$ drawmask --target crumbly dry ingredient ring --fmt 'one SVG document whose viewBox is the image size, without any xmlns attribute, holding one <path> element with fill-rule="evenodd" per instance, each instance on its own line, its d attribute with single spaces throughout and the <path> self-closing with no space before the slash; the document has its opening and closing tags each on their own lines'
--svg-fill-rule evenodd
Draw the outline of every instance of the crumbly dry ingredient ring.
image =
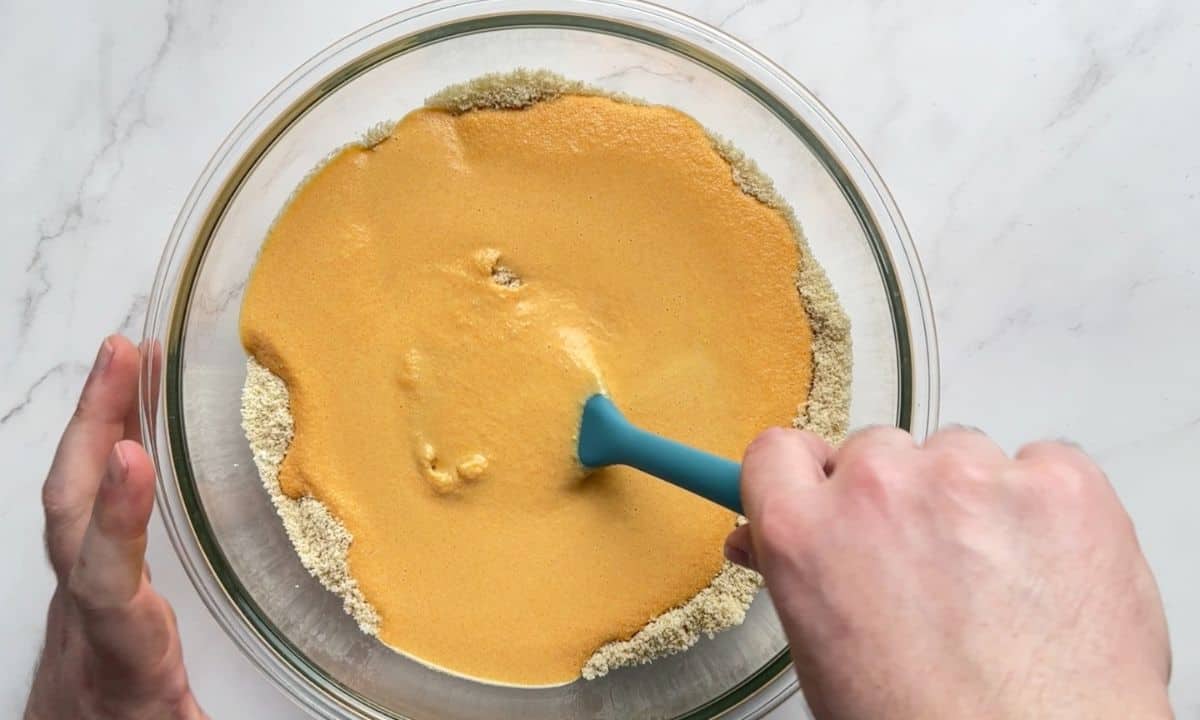
<svg viewBox="0 0 1200 720">
<path fill-rule="evenodd" d="M 348 569 L 347 554 L 352 540 L 349 531 L 322 504 L 311 497 L 293 499 L 280 490 L 278 471 L 293 434 L 285 384 L 253 359 L 249 360 L 242 406 L 244 426 L 262 479 L 306 568 L 327 588 L 342 597 L 347 611 L 368 635 L 378 632 L 379 618 Z M 836 441 L 846 431 L 850 362 L 848 322 L 822 270 L 811 257 L 792 212 L 774 190 L 771 182 L 745 156 L 723 141 L 713 137 L 713 145 L 730 164 L 733 181 L 746 193 L 781 213 L 790 224 L 799 247 L 800 264 L 795 282 L 812 327 L 812 383 L 807 402 L 799 408 L 794 423 Z M 739 624 L 761 581 L 756 574 L 726 563 L 708 586 L 687 602 L 655 618 L 629 639 L 608 643 L 595 652 L 582 669 L 583 677 L 596 678 L 615 668 L 639 663 L 688 648 L 700 637 Z M 607 95 L 549 73 L 520 71 L 512 74 L 488 76 L 443 91 L 428 101 L 427 106 L 459 113 L 486 108 L 518 109 L 563 95 Z M 388 136 L 392 126 L 383 123 L 367 133 L 361 144 L 370 147 Z"/>
</svg>

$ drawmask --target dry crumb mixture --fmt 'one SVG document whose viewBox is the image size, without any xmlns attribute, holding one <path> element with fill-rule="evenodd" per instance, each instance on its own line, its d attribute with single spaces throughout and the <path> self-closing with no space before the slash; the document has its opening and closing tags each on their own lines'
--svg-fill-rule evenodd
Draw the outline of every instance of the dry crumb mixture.
<svg viewBox="0 0 1200 720">
<path fill-rule="evenodd" d="M 346 558 L 352 539 L 351 534 L 321 503 L 310 497 L 293 499 L 282 493 L 278 480 L 279 468 L 293 436 L 293 421 L 289 411 L 288 392 L 284 382 L 253 359 L 249 357 L 241 404 L 242 426 L 251 447 L 253 458 L 263 484 L 304 567 L 326 588 L 343 599 L 344 608 L 355 620 L 365 634 L 376 635 L 379 624 L 379 616 L 365 599 L 349 571 Z"/>
<path fill-rule="evenodd" d="M 322 585 L 342 598 L 346 609 L 366 634 L 377 634 L 380 618 L 364 597 L 346 562 L 352 534 L 319 502 L 309 496 L 294 500 L 279 489 L 279 468 L 293 435 L 286 384 L 250 357 L 242 400 L 243 425 L 264 485 L 304 566 Z M 812 385 L 807 402 L 798 409 L 794 423 L 836 441 L 845 434 L 848 417 L 850 370 L 850 326 L 824 273 L 811 256 L 796 219 L 771 182 L 740 150 L 713 136 L 713 146 L 730 165 L 732 178 L 742 191 L 783 214 L 798 243 L 800 262 L 795 282 L 812 327 Z M 654 618 L 628 640 L 611 642 L 598 649 L 580 671 L 586 679 L 599 677 L 616 668 L 641 663 L 691 647 L 702 634 L 710 635 L 740 623 L 762 580 L 757 574 L 726 562 L 707 588 L 682 605 Z M 445 90 L 426 101 L 428 106 L 461 113 L 483 108 L 520 108 L 563 95 L 595 95 L 635 102 L 543 71 L 521 71 L 503 75 L 490 75 Z M 385 140 L 393 124 L 381 123 L 365 133 L 361 144 L 368 148 Z"/>
</svg>

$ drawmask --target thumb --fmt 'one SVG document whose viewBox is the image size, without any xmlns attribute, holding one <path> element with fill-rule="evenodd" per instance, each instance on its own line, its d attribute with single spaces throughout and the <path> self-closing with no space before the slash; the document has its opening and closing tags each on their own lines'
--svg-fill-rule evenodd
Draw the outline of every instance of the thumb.
<svg viewBox="0 0 1200 720">
<path fill-rule="evenodd" d="M 754 558 L 752 537 L 750 525 L 739 525 L 726 538 L 724 546 L 724 555 L 727 560 L 734 563 L 753 570 L 757 570 Z"/>
<path fill-rule="evenodd" d="M 108 459 L 106 473 L 100 485 L 77 560 L 69 575 L 68 590 L 78 609 L 88 643 L 97 655 L 116 669 L 136 673 L 154 669 L 169 649 L 173 632 L 169 609 L 143 576 L 146 530 L 153 502 L 154 474 L 150 459 L 140 445 L 131 441 L 121 441 L 115 445 Z"/>
<path fill-rule="evenodd" d="M 816 434 L 804 430 L 770 428 L 757 436 L 746 449 L 743 460 L 741 478 L 741 495 L 746 515 L 753 524 L 771 509 L 791 504 L 805 488 L 818 484 L 826 479 L 826 468 L 832 459 L 834 452 L 830 445 Z"/>
</svg>

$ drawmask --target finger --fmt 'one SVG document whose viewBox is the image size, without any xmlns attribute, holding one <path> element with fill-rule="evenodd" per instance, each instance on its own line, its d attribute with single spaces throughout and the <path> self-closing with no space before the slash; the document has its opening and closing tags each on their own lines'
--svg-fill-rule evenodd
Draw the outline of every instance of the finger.
<svg viewBox="0 0 1200 720">
<path fill-rule="evenodd" d="M 869 426 L 861 429 L 851 434 L 837 449 L 836 455 L 830 460 L 829 474 L 832 475 L 836 470 L 840 460 L 868 450 L 874 452 L 883 452 L 911 450 L 916 447 L 915 441 L 909 433 L 899 428 L 888 426 Z"/>
<path fill-rule="evenodd" d="M 43 488 L 43 502 L 46 518 L 46 543 L 52 563 L 60 578 L 73 564 L 85 529 L 99 482 L 104 473 L 106 459 L 114 444 L 124 436 L 128 416 L 136 411 L 138 352 L 129 341 L 119 336 L 111 336 L 104 341 L 82 391 L 76 410 L 61 439 Z"/>
<path fill-rule="evenodd" d="M 753 548 L 750 527 L 749 525 L 741 525 L 733 530 L 726 539 L 724 546 L 724 557 L 731 562 L 753 570 L 757 570 L 754 560 Z"/>
<path fill-rule="evenodd" d="M 143 573 L 147 526 L 153 502 L 154 474 L 150 460 L 139 444 L 122 440 L 113 449 L 104 478 L 100 485 L 78 558 L 69 574 L 68 589 L 80 613 L 86 637 L 96 652 L 110 662 L 133 670 L 155 668 L 170 644 L 171 628 L 165 604 L 152 590 Z"/>
<path fill-rule="evenodd" d="M 161 376 L 162 360 L 161 343 L 156 340 L 145 340 L 138 347 L 140 362 L 138 376 L 139 386 L 145 385 L 148 392 L 148 398 L 145 404 L 145 408 L 148 420 L 152 422 L 157 406 Z M 127 416 L 125 422 L 125 439 L 141 442 L 140 403 L 137 403 Z"/>
<path fill-rule="evenodd" d="M 147 527 L 153 499 L 153 472 L 142 448 L 132 441 L 121 441 L 112 449 L 105 474 L 99 488 L 78 557 L 69 576 L 69 587 L 80 595 L 85 605 L 99 608 L 120 606 L 128 601 L 137 590 L 142 577 Z"/>
<path fill-rule="evenodd" d="M 1008 459 L 1003 450 L 983 432 L 977 429 L 960 425 L 950 425 L 939 430 L 925 442 L 923 447 L 927 450 L 956 453 L 971 456 L 979 460 L 990 463 L 1004 462 Z"/>
<path fill-rule="evenodd" d="M 748 446 L 743 459 L 741 478 L 741 494 L 747 517 L 753 520 L 766 504 L 785 499 L 802 488 L 814 485 L 824 480 L 826 476 L 825 469 L 833 455 L 833 450 L 822 438 L 810 432 L 792 429 L 770 428 L 757 436 Z"/>
</svg>

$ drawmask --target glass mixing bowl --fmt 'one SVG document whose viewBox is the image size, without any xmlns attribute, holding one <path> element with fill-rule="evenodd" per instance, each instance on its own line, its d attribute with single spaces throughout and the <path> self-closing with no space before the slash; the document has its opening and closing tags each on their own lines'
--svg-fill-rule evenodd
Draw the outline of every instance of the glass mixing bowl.
<svg viewBox="0 0 1200 720">
<path fill-rule="evenodd" d="M 245 283 L 268 227 L 294 188 L 325 155 L 381 119 L 397 119 L 447 84 L 518 67 L 545 68 L 604 88 L 680 108 L 757 159 L 795 209 L 816 257 L 826 269 L 854 325 L 853 425 L 895 423 L 922 439 L 936 423 L 937 365 L 934 328 L 924 280 L 903 221 L 879 176 L 854 141 L 814 96 L 783 70 L 741 43 L 684 15 L 632 0 L 470 0 L 433 2 L 384 19 L 339 41 L 302 66 L 258 103 L 220 146 L 184 204 L 157 271 L 144 336 L 164 349 L 161 377 L 144 365 L 141 388 L 144 439 L 158 466 L 158 506 L 186 571 L 215 618 L 251 660 L 310 713 L 323 718 L 663 718 L 760 717 L 796 690 L 785 640 L 765 592 L 755 601 L 744 624 L 680 654 L 593 681 L 535 690 L 489 686 L 436 672 L 396 654 L 360 632 L 333 597 L 303 570 L 258 479 L 238 423 L 245 359 L 238 337 L 238 315 Z"/>
</svg>

